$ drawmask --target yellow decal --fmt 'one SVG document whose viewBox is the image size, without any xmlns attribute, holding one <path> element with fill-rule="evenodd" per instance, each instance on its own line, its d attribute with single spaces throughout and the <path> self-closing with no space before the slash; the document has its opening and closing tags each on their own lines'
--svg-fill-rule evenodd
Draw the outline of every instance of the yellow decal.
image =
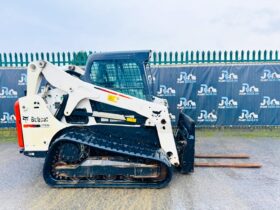
<svg viewBox="0 0 280 210">
<path fill-rule="evenodd" d="M 127 122 L 131 122 L 136 123 L 136 118 L 132 118 L 128 117 L 126 119 Z"/>
<path fill-rule="evenodd" d="M 112 95 L 108 95 L 107 100 L 113 102 L 117 102 L 119 98 L 117 97 L 119 96 Z"/>
</svg>

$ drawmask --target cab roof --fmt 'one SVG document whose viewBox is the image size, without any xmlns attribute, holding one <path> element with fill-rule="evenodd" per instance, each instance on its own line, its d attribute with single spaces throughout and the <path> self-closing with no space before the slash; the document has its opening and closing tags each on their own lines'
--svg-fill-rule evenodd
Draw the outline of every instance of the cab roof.
<svg viewBox="0 0 280 210">
<path fill-rule="evenodd" d="M 105 60 L 116 60 L 121 59 L 119 60 L 125 59 L 129 59 L 136 60 L 139 62 L 148 62 L 150 57 L 151 50 L 139 50 L 137 51 L 122 51 L 108 52 L 94 53 L 90 55 L 87 62 L 90 63 L 94 61 Z"/>
</svg>

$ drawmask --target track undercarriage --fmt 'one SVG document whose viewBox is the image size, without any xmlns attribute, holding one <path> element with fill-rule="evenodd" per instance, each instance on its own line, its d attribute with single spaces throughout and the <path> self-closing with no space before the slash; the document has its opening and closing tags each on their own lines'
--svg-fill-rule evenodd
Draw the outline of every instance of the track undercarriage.
<svg viewBox="0 0 280 210">
<path fill-rule="evenodd" d="M 107 141 L 91 135 L 80 135 L 79 137 L 73 138 L 74 133 L 68 132 L 57 139 L 52 145 L 45 161 L 44 170 L 44 177 L 46 182 L 50 185 L 56 187 L 131 187 L 129 188 L 139 187 L 160 188 L 168 184 L 172 176 L 172 168 L 165 154 L 160 149 L 156 150 L 142 146 L 138 147 L 114 141 Z M 86 141 L 80 136 L 91 138 Z M 108 144 L 114 145 L 114 149 Z M 74 134 L 77 135 L 77 130 Z"/>
</svg>

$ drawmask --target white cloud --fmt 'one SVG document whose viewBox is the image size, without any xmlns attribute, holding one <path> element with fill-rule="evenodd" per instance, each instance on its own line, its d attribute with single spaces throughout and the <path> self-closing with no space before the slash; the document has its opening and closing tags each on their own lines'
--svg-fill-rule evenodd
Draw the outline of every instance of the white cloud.
<svg viewBox="0 0 280 210">
<path fill-rule="evenodd" d="M 135 0 L 125 1 L 121 0 L 103 1 L 99 0 L 93 1 L 88 0 L 74 1 L 68 1 L 64 0 L 58 1 L 51 0 L 42 2 L 33 0 L 28 5 L 25 1 L 13 3 L 13 1 L 3 2 L 0 16 L 2 23 L 0 34 L 0 44 L 2 52 L 35 51 L 55 51 L 94 50 L 98 51 L 143 49 L 166 50 L 199 50 L 274 49 L 280 49 L 279 39 L 280 35 L 280 2 L 275 0 L 262 1 L 258 0 L 249 0 L 245 1 L 239 0 L 232 1 L 214 0 L 149 0 Z"/>
</svg>

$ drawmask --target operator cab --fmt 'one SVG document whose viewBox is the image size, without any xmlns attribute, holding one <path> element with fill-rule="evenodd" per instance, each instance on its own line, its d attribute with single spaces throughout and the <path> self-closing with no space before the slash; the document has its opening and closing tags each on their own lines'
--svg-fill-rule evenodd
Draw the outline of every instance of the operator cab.
<svg viewBox="0 0 280 210">
<path fill-rule="evenodd" d="M 148 63 L 151 51 L 145 51 L 121 52 L 99 53 L 95 53 L 89 56 L 86 67 L 86 72 L 84 80 L 95 85 L 113 90 L 122 93 L 142 99 L 151 101 L 151 97 L 147 82 L 145 67 Z"/>
</svg>

